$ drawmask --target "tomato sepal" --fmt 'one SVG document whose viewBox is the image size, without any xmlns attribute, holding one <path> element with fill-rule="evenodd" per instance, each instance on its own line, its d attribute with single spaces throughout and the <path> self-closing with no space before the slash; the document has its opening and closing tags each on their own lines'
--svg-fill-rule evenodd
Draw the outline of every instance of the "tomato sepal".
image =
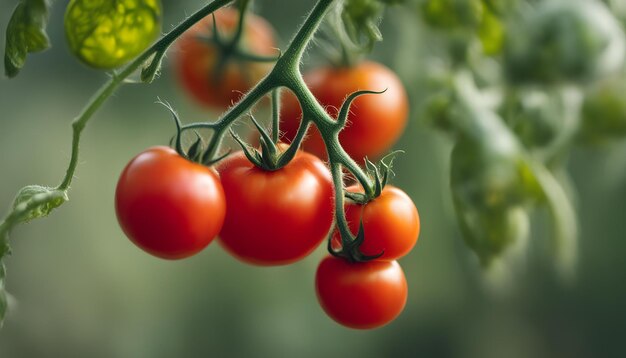
<svg viewBox="0 0 626 358">
<path fill-rule="evenodd" d="M 189 147 L 186 152 L 182 145 L 182 135 L 185 129 L 183 126 L 177 113 L 170 104 L 159 99 L 156 103 L 163 105 L 171 114 L 176 127 L 176 134 L 170 139 L 169 146 L 175 150 L 180 156 L 192 162 L 210 167 L 228 156 L 233 151 L 229 150 L 220 156 L 212 159 L 212 153 L 202 139 L 201 135 L 195 130 L 196 139 Z"/>
<path fill-rule="evenodd" d="M 333 247 L 332 233 L 328 241 L 328 251 L 332 256 L 345 259 L 351 263 L 372 261 L 377 259 L 384 255 L 384 250 L 377 254 L 373 255 L 366 255 L 361 252 L 360 248 L 365 239 L 363 220 L 360 220 L 358 233 L 354 238 L 350 237 L 346 239 L 345 235 L 341 235 L 341 249 L 335 250 Z"/>
<path fill-rule="evenodd" d="M 360 183 L 364 189 L 364 193 L 355 193 L 348 191 L 344 191 L 344 196 L 358 204 L 362 205 L 380 196 L 383 190 L 388 183 L 390 176 L 394 174 L 393 169 L 393 162 L 396 156 L 400 153 L 404 153 L 404 150 L 397 150 L 388 154 L 376 163 L 373 162 L 366 157 L 364 161 L 366 171 L 373 180 L 373 184 Z"/>
<path fill-rule="evenodd" d="M 261 150 L 252 147 L 248 144 L 237 134 L 231 128 L 229 131 L 234 140 L 239 144 L 248 160 L 257 167 L 266 171 L 274 171 L 279 170 L 284 167 L 296 156 L 299 143 L 295 142 L 288 146 L 284 151 L 280 148 L 287 146 L 276 141 L 268 134 L 266 129 L 260 124 L 251 113 L 250 118 L 260 134 L 259 142 Z"/>
</svg>

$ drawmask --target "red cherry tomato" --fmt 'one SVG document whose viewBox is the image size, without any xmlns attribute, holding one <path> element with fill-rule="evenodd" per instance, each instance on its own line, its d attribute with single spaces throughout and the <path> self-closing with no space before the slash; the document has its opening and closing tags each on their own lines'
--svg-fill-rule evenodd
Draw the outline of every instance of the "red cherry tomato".
<svg viewBox="0 0 626 358">
<path fill-rule="evenodd" d="M 275 171 L 266 171 L 253 165 L 242 152 L 236 152 L 218 164 L 217 169 L 220 174 L 228 205 L 225 222 L 220 235 L 220 242 L 231 254 L 245 262 L 260 265 L 279 265 L 292 263 L 308 255 L 327 237 L 333 220 L 333 186 L 330 172 L 320 159 L 308 153 L 298 152 L 293 160 L 283 168 Z"/>
<path fill-rule="evenodd" d="M 271 63 L 266 63 L 247 61 L 229 60 L 216 76 L 215 70 L 220 56 L 217 49 L 208 39 L 212 35 L 213 19 L 211 15 L 196 24 L 181 36 L 177 43 L 175 66 L 178 77 L 184 89 L 199 103 L 209 107 L 225 108 L 239 100 L 241 96 L 264 77 L 272 68 Z M 247 52 L 262 56 L 275 56 L 276 52 L 273 29 L 263 18 L 250 13 L 246 17 L 243 35 L 240 44 Z M 239 15 L 237 10 L 230 8 L 223 8 L 215 12 L 215 17 L 219 34 L 226 39 L 233 35 L 238 23 Z"/>
<path fill-rule="evenodd" d="M 115 209 L 120 226 L 132 242 L 149 253 L 165 259 L 178 259 L 190 256 L 205 248 L 218 234 L 222 226 L 226 211 L 224 193 L 216 172 L 210 168 L 191 162 L 180 156 L 172 148 L 158 146 L 147 149 L 131 160 L 123 171 L 118 182 L 115 197 Z"/>
<path fill-rule="evenodd" d="M 385 252 L 378 260 L 394 260 L 407 255 L 417 242 L 420 230 L 420 221 L 417 209 L 409 196 L 403 191 L 388 184 L 383 190 L 380 196 L 363 205 L 348 201 L 345 206 L 346 217 L 352 234 L 357 235 L 360 221 L 363 220 L 364 234 L 364 240 L 360 248 L 363 255 L 372 256 Z M 332 239 L 334 248 L 339 248 L 341 240 L 339 232 L 335 231 Z M 346 189 L 351 192 L 363 192 L 358 186 L 353 186 Z"/>
<path fill-rule="evenodd" d="M 371 159 L 379 157 L 392 147 L 403 132 L 408 116 L 408 99 L 402 83 L 392 71 L 379 63 L 368 61 L 349 68 L 324 67 L 315 69 L 305 74 L 304 78 L 310 90 L 331 116 L 335 119 L 345 98 L 353 92 L 364 90 L 381 91 L 387 89 L 383 94 L 364 95 L 356 99 L 352 104 L 348 120 L 348 124 L 339 136 L 341 144 L 350 156 L 361 165 L 365 156 Z M 284 91 L 283 101 L 281 109 L 282 129 L 285 133 L 285 139 L 291 141 L 295 137 L 302 115 L 301 106 L 292 92 Z M 312 128 L 303 144 L 303 149 L 326 159 L 326 150 L 318 128 Z"/>
<path fill-rule="evenodd" d="M 329 256 L 321 261 L 316 274 L 316 290 L 318 299 L 325 312 L 335 321 L 348 327 L 360 329 L 369 329 L 382 326 L 392 321 L 402 312 L 407 300 L 407 283 L 401 266 L 395 261 L 381 261 L 375 260 L 362 263 L 352 263 L 340 258 Z"/>
</svg>

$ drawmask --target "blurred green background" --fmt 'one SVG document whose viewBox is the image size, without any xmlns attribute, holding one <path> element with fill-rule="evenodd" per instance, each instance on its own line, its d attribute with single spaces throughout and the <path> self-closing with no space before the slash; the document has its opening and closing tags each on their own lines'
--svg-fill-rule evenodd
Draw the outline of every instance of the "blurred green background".
<svg viewBox="0 0 626 358">
<path fill-rule="evenodd" d="M 570 284 L 560 283 L 542 247 L 549 234 L 547 220 L 539 214 L 531 236 L 530 254 L 522 270 L 511 279 L 509 290 L 493 293 L 485 283 L 473 254 L 463 245 L 454 218 L 448 186 L 450 139 L 420 123 L 416 110 L 401 141 L 395 146 L 408 152 L 398 158 L 393 183 L 411 195 L 421 214 L 422 230 L 417 247 L 401 261 L 409 284 L 409 300 L 403 315 L 386 327 L 370 331 L 355 331 L 339 326 L 329 319 L 318 305 L 313 286 L 316 265 L 326 252 L 323 246 L 302 262 L 287 267 L 257 268 L 234 261 L 215 243 L 193 258 L 177 262 L 162 261 L 144 253 L 127 240 L 117 224 L 112 204 L 117 177 L 130 158 L 150 145 L 166 144 L 173 131 L 168 112 L 155 103 L 157 96 L 172 103 L 185 122 L 207 120 L 217 116 L 197 106 L 183 94 L 166 64 L 162 76 L 152 85 L 129 84 L 121 88 L 96 115 L 85 131 L 78 171 L 67 203 L 48 218 L 17 228 L 12 238 L 13 255 L 7 260 L 7 287 L 16 303 L 0 333 L 0 357 L 267 357 L 623 357 L 623 337 L 626 333 L 626 146 L 623 142 L 596 149 L 577 149 L 569 164 L 578 195 L 579 222 L 582 229 L 577 280 Z M 63 176 L 70 152 L 70 122 L 107 76 L 103 73 L 86 68 L 69 54 L 62 30 L 65 1 L 55 1 L 49 27 L 53 49 L 28 58 L 27 66 L 15 80 L 0 79 L 0 205 L 7 208 L 18 189 L 27 184 L 56 185 Z M 397 71 L 415 100 L 421 93 L 411 80 L 422 65 L 422 51 L 431 44 L 429 37 L 409 32 L 416 16 L 396 9 L 387 15 L 382 27 L 386 41 L 378 44 L 372 56 Z M 257 10 L 275 26 L 283 47 L 314 1 L 271 0 L 258 2 Z M 164 31 L 202 5 L 203 1 L 164 1 Z M 15 1 L 0 2 L 0 39 L 3 48 L 6 25 Z M 307 55 L 305 66 L 316 64 L 317 56 Z"/>
</svg>

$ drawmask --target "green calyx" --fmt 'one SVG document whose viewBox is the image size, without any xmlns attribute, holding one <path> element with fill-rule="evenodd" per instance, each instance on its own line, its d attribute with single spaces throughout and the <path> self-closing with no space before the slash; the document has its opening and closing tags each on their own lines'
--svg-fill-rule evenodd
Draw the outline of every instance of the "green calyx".
<svg viewBox="0 0 626 358">
<path fill-rule="evenodd" d="M 301 133 L 295 138 L 293 142 L 286 150 L 282 151 L 279 147 L 280 119 L 280 89 L 274 89 L 271 94 L 272 106 L 272 121 L 271 136 L 267 131 L 256 119 L 250 112 L 249 116 L 260 135 L 259 140 L 261 151 L 252 147 L 243 141 L 240 136 L 230 129 L 230 134 L 241 147 L 248 160 L 261 169 L 268 171 L 275 171 L 281 169 L 291 161 L 295 156 L 302 140 L 303 134 L 308 126 L 305 122 L 303 126 Z"/>
<path fill-rule="evenodd" d="M 365 255 L 361 252 L 360 248 L 365 239 L 363 222 L 361 221 L 359 225 L 359 229 L 356 236 L 354 238 L 345 236 L 341 233 L 341 249 L 335 250 L 332 246 L 332 236 L 328 241 L 328 250 L 331 255 L 343 258 L 351 262 L 365 262 L 374 260 L 382 256 L 384 254 L 384 250 L 375 255 Z"/>
<path fill-rule="evenodd" d="M 169 104 L 160 100 L 157 103 L 166 107 L 171 114 L 177 130 L 176 135 L 172 137 L 169 143 L 171 147 L 175 149 L 178 154 L 186 159 L 199 164 L 210 166 L 218 162 L 227 156 L 231 152 L 228 152 L 216 158 L 212 158 L 208 149 L 208 147 L 198 132 L 194 131 L 196 138 L 192 144 L 187 149 L 183 148 L 182 141 L 182 137 L 184 130 L 184 128 L 177 113 L 170 104 Z"/>
<path fill-rule="evenodd" d="M 199 41 L 204 42 L 211 46 L 216 48 L 217 59 L 217 63 L 211 76 L 211 80 L 218 85 L 221 82 L 225 66 L 232 61 L 240 63 L 249 62 L 276 62 L 280 56 L 272 57 L 262 56 L 248 52 L 241 43 L 244 35 L 245 27 L 245 21 L 250 0 L 241 0 L 239 3 L 239 17 L 236 29 L 232 36 L 226 37 L 220 33 L 214 13 L 212 13 L 212 32 L 207 36 L 201 36 L 196 39 Z"/>
<path fill-rule="evenodd" d="M 231 129 L 230 134 L 241 147 L 248 160 L 261 169 L 268 171 L 275 171 L 281 169 L 291 161 L 297 152 L 297 146 L 291 145 L 288 150 L 281 153 L 277 143 L 273 140 L 267 132 L 254 117 L 250 113 L 250 118 L 260 134 L 260 144 L 261 150 L 252 147 L 246 143 Z"/>
<path fill-rule="evenodd" d="M 358 204 L 363 205 L 372 200 L 380 196 L 390 177 L 394 173 L 392 169 L 394 160 L 398 154 L 405 152 L 401 150 L 398 150 L 390 153 L 381 159 L 378 163 L 374 163 L 367 158 L 365 158 L 365 168 L 369 176 L 372 180 L 371 186 L 364 188 L 364 193 L 357 193 L 345 191 L 344 195 L 347 198 Z"/>
</svg>

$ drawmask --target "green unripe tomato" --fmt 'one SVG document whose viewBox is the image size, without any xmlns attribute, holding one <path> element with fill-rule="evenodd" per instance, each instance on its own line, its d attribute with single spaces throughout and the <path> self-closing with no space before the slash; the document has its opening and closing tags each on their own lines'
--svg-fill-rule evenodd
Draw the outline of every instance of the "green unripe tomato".
<svg viewBox="0 0 626 358">
<path fill-rule="evenodd" d="M 563 126 L 563 114 L 560 106 L 545 93 L 536 91 L 524 93 L 520 93 L 515 95 L 507 96 L 503 106 L 500 111 L 507 124 L 515 133 L 524 146 L 531 149 L 544 147 L 550 144 L 558 135 Z"/>
<path fill-rule="evenodd" d="M 624 62 L 625 46 L 624 33 L 617 21 L 603 3 L 593 0 L 554 0 L 541 2 L 524 16 L 507 31 L 504 61 L 504 67 L 508 77 L 512 82 L 519 83 L 527 82 L 544 83 L 567 82 L 585 82 L 594 80 L 620 68 Z"/>
<path fill-rule="evenodd" d="M 584 99 L 582 111 L 582 124 L 580 134 L 580 138 L 585 142 L 594 144 L 598 144 L 609 141 L 613 139 L 623 139 L 626 135 L 626 85 L 621 78 L 615 78 L 603 82 L 591 89 L 586 95 Z"/>
<path fill-rule="evenodd" d="M 533 177 L 520 151 L 519 144 L 509 132 L 493 132 L 498 133 L 498 137 L 486 138 L 480 142 L 461 137 L 453 149 L 451 157 L 451 189 L 455 196 L 468 207 L 478 210 L 496 210 L 524 203 L 529 197 L 533 183 Z"/>
<path fill-rule="evenodd" d="M 67 7 L 64 21 L 66 37 L 72 53 L 84 63 L 94 68 L 109 69 L 118 67 L 126 63 L 142 52 L 153 42 L 160 32 L 161 10 L 160 0 L 71 0 Z"/>
<path fill-rule="evenodd" d="M 461 206 L 456 206 L 457 214 L 463 229 L 463 237 L 466 243 L 479 257 L 483 266 L 489 266 L 493 259 L 501 255 L 516 242 L 523 240 L 528 236 L 530 226 L 528 212 L 521 206 L 515 206 L 501 210 L 492 210 L 482 211 L 465 208 Z"/>
</svg>

